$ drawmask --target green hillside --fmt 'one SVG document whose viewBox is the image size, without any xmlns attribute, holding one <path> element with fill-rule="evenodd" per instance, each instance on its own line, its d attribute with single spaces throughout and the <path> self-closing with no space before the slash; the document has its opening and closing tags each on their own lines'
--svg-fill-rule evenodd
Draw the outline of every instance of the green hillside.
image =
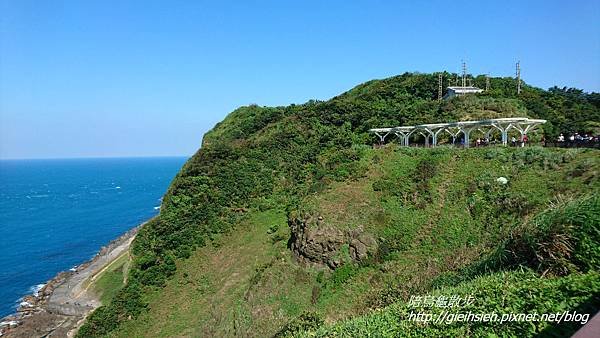
<svg viewBox="0 0 600 338">
<path fill-rule="evenodd" d="M 405 319 L 409 296 L 431 294 L 477 295 L 473 309 L 482 312 L 509 309 L 514 312 L 586 309 L 591 313 L 600 307 L 600 278 L 598 274 L 600 229 L 598 192 L 600 163 L 599 150 L 527 148 L 437 149 L 403 149 L 392 144 L 373 150 L 368 128 L 489 117 L 529 116 L 551 121 L 543 126 L 546 137 L 553 138 L 561 132 L 593 131 L 600 120 L 600 95 L 555 88 L 547 91 L 527 86 L 518 98 L 514 92 L 514 79 L 491 78 L 492 91 L 476 96 L 437 101 L 437 74 L 409 74 L 367 82 L 330 100 L 280 107 L 241 106 L 204 136 L 202 148 L 186 163 L 165 195 L 160 215 L 141 229 L 131 248 L 133 259 L 125 286 L 114 292 L 104 292 L 113 297 L 89 317 L 78 336 L 262 336 L 287 335 L 316 336 L 412 333 L 425 332 L 432 336 L 486 333 L 530 335 L 554 328 L 547 323 L 513 323 L 504 326 L 478 324 L 426 325 Z M 574 331 L 579 325 L 560 325 L 563 335 Z M 444 73 L 446 83 L 456 75 Z M 509 183 L 499 184 L 498 177 L 505 177 Z M 486 79 L 481 76 L 474 78 L 475 84 Z M 532 289 L 541 296 L 530 297 Z"/>
</svg>

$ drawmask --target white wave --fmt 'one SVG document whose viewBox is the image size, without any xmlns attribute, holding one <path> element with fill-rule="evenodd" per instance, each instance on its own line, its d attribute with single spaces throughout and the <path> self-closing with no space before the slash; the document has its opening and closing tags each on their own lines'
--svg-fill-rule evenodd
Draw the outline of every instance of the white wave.
<svg viewBox="0 0 600 338">
<path fill-rule="evenodd" d="M 115 189 L 122 189 L 120 188 L 122 187 L 119 186 L 115 187 Z"/>
<path fill-rule="evenodd" d="M 9 321 L 4 321 L 0 322 L 0 327 L 8 326 L 12 327 L 18 325 L 18 322 L 13 320 Z"/>
<path fill-rule="evenodd" d="M 39 292 L 45 285 L 46 284 L 38 284 L 31 287 L 30 288 L 30 292 L 34 294 L 33 295 L 37 297 Z"/>
</svg>

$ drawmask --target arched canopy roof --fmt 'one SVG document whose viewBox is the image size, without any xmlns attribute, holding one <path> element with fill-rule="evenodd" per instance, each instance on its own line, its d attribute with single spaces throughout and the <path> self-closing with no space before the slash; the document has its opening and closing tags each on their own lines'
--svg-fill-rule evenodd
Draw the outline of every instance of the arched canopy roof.
<svg viewBox="0 0 600 338">
<path fill-rule="evenodd" d="M 547 120 L 536 119 L 532 119 L 521 117 L 515 117 L 513 118 L 502 118 L 473 121 L 462 121 L 442 123 L 424 124 L 412 126 L 403 126 L 384 128 L 378 128 L 370 129 L 369 132 L 380 133 L 406 132 L 410 132 L 416 129 L 430 130 L 434 130 L 446 128 L 469 128 L 489 126 L 497 126 L 504 129 L 510 125 L 524 127 L 531 125 L 543 124 Z"/>
<path fill-rule="evenodd" d="M 380 138 L 381 142 L 384 142 L 386 137 L 392 133 L 404 140 L 404 144 L 408 146 L 408 138 L 415 132 L 425 133 L 433 138 L 433 145 L 437 145 L 437 137 L 439 133 L 445 130 L 449 131 L 453 135 L 458 135 L 461 131 L 465 136 L 466 141 L 468 147 L 468 140 L 470 132 L 485 127 L 490 127 L 499 130 L 502 134 L 503 144 L 507 143 L 507 134 L 510 129 L 518 130 L 522 135 L 526 134 L 538 125 L 545 123 L 547 120 L 537 119 L 531 119 L 524 117 L 514 117 L 510 118 L 505 118 L 489 119 L 473 121 L 461 121 L 442 123 L 424 124 L 412 126 L 401 126 L 385 128 L 376 128 L 368 130 L 375 134 Z M 425 143 L 428 143 L 428 135 Z"/>
</svg>

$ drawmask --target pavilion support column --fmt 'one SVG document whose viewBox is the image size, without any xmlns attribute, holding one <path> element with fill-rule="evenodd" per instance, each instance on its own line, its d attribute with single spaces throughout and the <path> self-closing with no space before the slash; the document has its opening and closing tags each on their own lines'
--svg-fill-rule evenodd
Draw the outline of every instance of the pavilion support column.
<svg viewBox="0 0 600 338">
<path fill-rule="evenodd" d="M 385 139 L 389 134 L 389 132 L 386 133 L 382 135 L 382 134 L 376 132 L 375 134 L 380 138 L 380 144 L 384 144 L 385 140 Z"/>
<path fill-rule="evenodd" d="M 514 127 L 512 124 L 508 124 L 507 126 L 501 129 L 502 131 L 503 145 L 506 146 L 508 145 L 508 133 L 511 128 L 515 128 Z"/>
<path fill-rule="evenodd" d="M 395 134 L 398 138 L 399 140 L 399 144 L 400 146 L 404 146 L 405 145 L 405 141 L 406 135 L 404 133 L 400 132 L 395 132 Z"/>
<path fill-rule="evenodd" d="M 502 143 L 503 146 L 506 146 L 508 142 L 508 131 L 504 129 L 504 130 L 501 131 Z"/>
<path fill-rule="evenodd" d="M 452 139 L 452 145 L 455 146 L 456 139 L 458 135 L 459 135 L 461 131 L 459 129 L 456 133 L 446 128 L 442 130 L 444 130 L 451 135 Z"/>
<path fill-rule="evenodd" d="M 464 137 L 464 146 L 465 148 L 469 148 L 470 144 L 469 138 L 470 136 L 471 129 L 465 128 L 461 130 L 463 131 Z"/>
<path fill-rule="evenodd" d="M 499 123 L 495 123 L 497 124 L 492 124 L 492 127 L 495 128 L 500 131 L 501 135 L 501 142 L 503 146 L 506 146 L 507 145 L 508 137 L 507 135 L 508 131 L 510 125 L 506 127 L 504 127 Z M 490 129 L 489 133 L 492 133 L 490 132 L 494 129 Z"/>
<path fill-rule="evenodd" d="M 433 131 L 428 128 L 423 129 L 424 132 L 421 132 L 421 136 L 422 134 L 425 138 L 425 146 L 428 147 L 432 144 L 435 146 L 436 140 L 436 135 Z M 431 144 L 429 141 L 430 137 L 431 139 Z"/>
<path fill-rule="evenodd" d="M 429 135 L 422 132 L 418 133 L 423 136 L 425 140 L 424 146 L 427 147 L 429 146 Z"/>
<path fill-rule="evenodd" d="M 407 133 L 406 136 L 405 141 L 406 139 L 406 146 L 409 147 L 410 143 L 410 136 L 413 134 L 414 130 L 412 131 Z"/>
</svg>

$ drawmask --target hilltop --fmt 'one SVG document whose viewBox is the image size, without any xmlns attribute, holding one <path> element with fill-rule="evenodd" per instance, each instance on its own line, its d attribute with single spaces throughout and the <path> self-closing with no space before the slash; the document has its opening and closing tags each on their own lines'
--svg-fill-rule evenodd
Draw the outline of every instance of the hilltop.
<svg viewBox="0 0 600 338">
<path fill-rule="evenodd" d="M 450 325 L 426 325 L 404 320 L 410 295 L 475 295 L 479 301 L 473 309 L 483 312 L 510 308 L 513 312 L 575 310 L 594 312 L 599 308 L 600 278 L 598 174 L 600 167 L 598 149 L 506 148 L 456 149 L 403 149 L 391 144 L 375 150 L 369 128 L 495 117 L 526 116 L 550 120 L 537 135 L 555 139 L 561 132 L 597 132 L 600 115 L 600 94 L 565 88 L 540 89 L 524 85 L 522 95 L 516 96 L 513 78 L 491 78 L 491 90 L 482 94 L 437 101 L 437 74 L 405 74 L 391 78 L 369 81 L 331 99 L 281 107 L 248 106 L 237 109 L 204 136 L 201 148 L 182 168 L 165 195 L 159 216 L 141 228 L 131 247 L 132 262 L 124 262 L 116 282 L 105 281 L 103 303 L 80 329 L 79 336 L 194 336 L 353 335 L 390 329 L 389 334 L 426 330 L 433 337 L 441 333 L 479 335 L 490 330 L 500 334 L 532 335 L 553 328 L 569 335 L 580 325 L 512 323 L 504 326 L 457 323 Z M 456 74 L 442 73 L 446 84 L 453 80 Z M 483 87 L 484 76 L 473 77 L 474 84 Z M 500 177 L 507 178 L 507 184 L 497 183 Z M 505 297 L 499 296 L 505 290 L 514 290 Z M 527 296 L 535 289 L 539 297 Z"/>
</svg>

